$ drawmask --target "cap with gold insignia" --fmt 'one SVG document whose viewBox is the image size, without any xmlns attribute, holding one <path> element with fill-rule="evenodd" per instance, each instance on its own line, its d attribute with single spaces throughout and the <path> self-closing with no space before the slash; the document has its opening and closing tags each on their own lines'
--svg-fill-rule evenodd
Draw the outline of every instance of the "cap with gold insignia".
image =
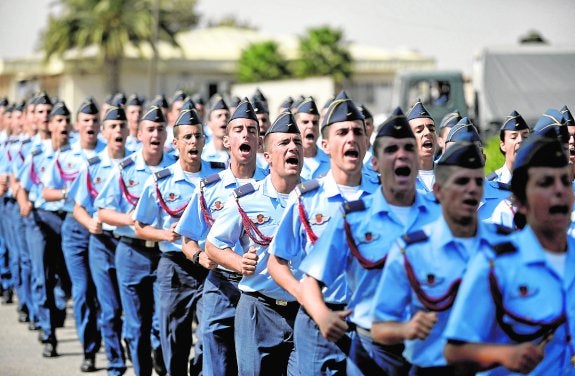
<svg viewBox="0 0 575 376">
<path fill-rule="evenodd" d="M 127 100 L 125 94 L 121 92 L 118 92 L 114 97 L 112 101 L 112 106 L 118 107 L 122 107 L 126 105 Z"/>
<path fill-rule="evenodd" d="M 143 105 L 143 101 L 142 100 L 138 95 L 134 93 L 128 97 L 126 102 L 126 106 L 141 106 Z"/>
<path fill-rule="evenodd" d="M 352 121 L 359 120 L 364 122 L 364 118 L 362 113 L 355 105 L 352 100 L 348 98 L 343 90 L 334 101 L 330 105 L 322 122 L 321 126 L 322 130 L 325 127 L 337 122 Z"/>
<path fill-rule="evenodd" d="M 165 123 L 166 121 L 164 114 L 161 108 L 157 106 L 151 105 L 153 106 L 150 106 L 142 117 L 142 121 L 147 120 L 147 121 L 151 121 L 157 123 Z"/>
<path fill-rule="evenodd" d="M 560 111 L 563 115 L 564 120 L 566 125 L 569 126 L 575 126 L 575 120 L 572 115 L 572 114 L 566 105 L 564 105 L 561 109 Z"/>
<path fill-rule="evenodd" d="M 269 111 L 267 106 L 266 103 L 256 99 L 255 101 L 252 101 L 252 106 L 256 114 L 269 114 Z"/>
<path fill-rule="evenodd" d="M 245 98 L 239 103 L 234 112 L 229 119 L 228 123 L 235 119 L 241 118 L 254 120 L 254 121 L 258 122 L 258 120 L 254 109 L 247 97 L 243 97 Z"/>
<path fill-rule="evenodd" d="M 516 111 L 512 111 L 507 117 L 505 121 L 501 126 L 500 131 L 517 131 L 524 130 L 529 128 L 527 124 L 521 115 Z"/>
<path fill-rule="evenodd" d="M 456 142 L 447 149 L 436 162 L 436 166 L 456 166 L 471 169 L 481 168 L 484 167 L 484 159 L 481 151 L 477 145 L 473 142 L 459 141 L 461 142 Z"/>
<path fill-rule="evenodd" d="M 60 101 L 55 104 L 52 109 L 49 115 L 50 120 L 52 117 L 60 115 L 61 116 L 65 116 L 69 117 L 70 116 L 70 112 L 64 102 Z"/>
<path fill-rule="evenodd" d="M 458 110 L 455 111 L 447 114 L 442 118 L 438 128 L 440 131 L 445 128 L 451 128 L 457 124 L 461 119 L 462 117 Z"/>
<path fill-rule="evenodd" d="M 210 107 L 209 112 L 222 109 L 226 110 L 230 110 L 224 99 L 220 94 L 216 93 L 210 99 Z M 198 103 L 197 100 L 196 103 Z"/>
<path fill-rule="evenodd" d="M 252 102 L 255 102 L 256 100 L 264 103 L 267 103 L 267 99 L 258 87 L 256 89 L 251 99 Z"/>
<path fill-rule="evenodd" d="M 115 121 L 125 121 L 127 120 L 125 112 L 123 108 L 122 107 L 114 106 L 110 106 L 106 112 L 103 120 L 106 121 L 112 120 Z"/>
<path fill-rule="evenodd" d="M 550 138 L 539 135 L 533 135 L 523 142 L 517 152 L 516 158 L 513 167 L 513 176 L 516 171 L 522 168 L 537 167 L 563 167 L 568 165 L 568 160 L 561 144 L 556 138 Z"/>
<path fill-rule="evenodd" d="M 88 97 L 80 106 L 78 110 L 78 113 L 82 113 L 91 115 L 95 115 L 99 113 L 99 110 L 93 98 L 94 97 Z"/>
<path fill-rule="evenodd" d="M 399 139 L 404 138 L 415 138 L 414 134 L 409 124 L 405 115 L 399 106 L 392 113 L 378 128 L 376 138 L 383 137 L 390 137 Z"/>
<path fill-rule="evenodd" d="M 184 110 L 195 110 L 195 104 L 191 98 L 189 97 L 187 97 L 184 101 L 180 110 L 180 112 Z"/>
<path fill-rule="evenodd" d="M 467 117 L 463 117 L 456 125 L 452 127 L 448 134 L 445 143 L 454 142 L 459 142 L 463 141 L 470 142 L 478 142 L 482 144 L 482 141 L 477 129 L 473 124 Z"/>
<path fill-rule="evenodd" d="M 197 113 L 195 109 L 188 109 L 184 110 L 181 110 L 179 115 L 174 125 L 174 127 L 178 126 L 187 125 L 196 125 L 201 124 L 201 122 Z"/>
<path fill-rule="evenodd" d="M 562 143 L 568 143 L 570 138 L 563 114 L 559 111 L 555 109 L 548 109 L 538 120 L 533 129 L 533 134 L 538 135 L 554 138 L 558 138 Z"/>
<path fill-rule="evenodd" d="M 298 128 L 294 118 L 291 112 L 286 111 L 281 114 L 277 118 L 266 132 L 266 136 L 272 133 L 283 133 L 296 134 L 300 134 L 299 128 Z"/>
<path fill-rule="evenodd" d="M 371 113 L 365 105 L 360 105 L 359 109 L 364 117 L 364 119 L 373 119 L 373 115 Z"/>
<path fill-rule="evenodd" d="M 306 98 L 305 98 L 303 102 L 302 101 L 296 109 L 295 113 L 305 113 L 313 115 L 319 115 L 319 111 L 318 110 L 315 102 L 313 98 L 311 96 Z"/>
<path fill-rule="evenodd" d="M 409 112 L 407 116 L 408 121 L 419 118 L 425 118 L 433 120 L 433 119 L 427 110 L 423 105 L 420 99 L 418 99 L 416 103 L 414 105 Z"/>
</svg>

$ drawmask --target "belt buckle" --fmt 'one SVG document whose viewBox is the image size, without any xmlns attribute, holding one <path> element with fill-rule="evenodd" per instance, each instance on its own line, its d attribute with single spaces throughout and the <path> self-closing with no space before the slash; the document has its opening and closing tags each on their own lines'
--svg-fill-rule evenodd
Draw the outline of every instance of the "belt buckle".
<svg viewBox="0 0 575 376">
<path fill-rule="evenodd" d="M 286 305 L 287 307 L 288 302 L 285 300 L 283 300 L 277 299 L 275 302 L 276 305 L 285 307 Z"/>
<path fill-rule="evenodd" d="M 146 240 L 145 242 L 145 246 L 148 248 L 153 248 L 155 245 L 155 241 Z"/>
</svg>

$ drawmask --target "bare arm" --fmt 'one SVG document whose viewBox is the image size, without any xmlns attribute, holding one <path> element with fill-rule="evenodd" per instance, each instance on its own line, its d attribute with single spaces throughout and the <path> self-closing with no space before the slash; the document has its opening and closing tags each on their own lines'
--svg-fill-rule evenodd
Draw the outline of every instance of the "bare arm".
<svg viewBox="0 0 575 376">
<path fill-rule="evenodd" d="M 25 189 L 20 189 L 17 194 L 16 197 L 20 209 L 20 213 L 23 217 L 27 217 L 30 213 L 32 209 L 33 205 L 31 201 L 29 199 L 28 194 Z"/>
<path fill-rule="evenodd" d="M 255 271 L 258 258 L 255 249 L 251 248 L 242 256 L 239 255 L 230 248 L 220 249 L 207 240 L 205 246 L 205 250 L 209 258 L 218 264 L 243 275 L 252 275 Z"/>
<path fill-rule="evenodd" d="M 43 198 L 47 201 L 59 201 L 65 199 L 67 195 L 67 189 L 44 188 L 43 188 Z"/>
<path fill-rule="evenodd" d="M 102 208 L 98 210 L 98 218 L 103 222 L 113 226 L 129 226 L 134 225 L 134 221 L 132 217 L 132 211 L 125 213 L 119 212 L 113 209 L 106 208 Z"/>
<path fill-rule="evenodd" d="M 403 323 L 391 321 L 381 322 L 374 322 L 372 325 L 372 337 L 374 341 L 386 345 L 391 345 L 401 343 L 407 340 L 420 339 L 422 340 L 428 337 L 433 327 L 437 321 L 437 314 L 434 312 L 429 312 L 419 311 L 408 321 Z"/>
<path fill-rule="evenodd" d="M 293 296 L 300 302 L 300 285 L 299 281 L 295 278 L 289 266 L 288 261 L 284 259 L 271 254 L 270 255 L 267 266 L 269 273 L 278 285 L 283 288 L 289 293 Z"/>
<path fill-rule="evenodd" d="M 135 221 L 135 233 L 137 237 L 142 239 L 154 241 L 165 241 L 172 242 L 178 239 L 181 236 L 173 231 L 177 223 L 172 224 L 169 229 L 160 229 L 147 224 L 143 223 L 139 221 Z"/>
<path fill-rule="evenodd" d="M 204 250 L 200 248 L 197 242 L 184 236 L 182 239 L 182 250 L 184 254 L 189 260 L 193 261 L 197 253 L 198 255 L 198 263 L 207 269 L 213 269 L 218 265 L 214 261 L 209 258 Z"/>
<path fill-rule="evenodd" d="M 102 223 L 97 219 L 91 217 L 84 207 L 76 203 L 75 203 L 73 211 L 73 215 L 75 219 L 87 229 L 90 233 L 95 234 L 102 234 Z"/>
</svg>

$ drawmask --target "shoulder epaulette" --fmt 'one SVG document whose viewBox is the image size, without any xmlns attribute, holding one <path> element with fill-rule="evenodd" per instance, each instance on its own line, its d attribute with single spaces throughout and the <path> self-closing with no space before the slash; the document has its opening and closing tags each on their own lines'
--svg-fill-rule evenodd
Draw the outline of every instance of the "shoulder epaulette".
<svg viewBox="0 0 575 376">
<path fill-rule="evenodd" d="M 502 242 L 504 243 L 500 243 L 493 246 L 493 249 L 496 255 L 499 256 L 506 254 L 515 253 L 517 250 L 513 243 L 509 242 Z"/>
<path fill-rule="evenodd" d="M 511 187 L 510 184 L 508 184 L 501 182 L 495 182 L 497 183 L 497 187 L 498 189 L 507 191 L 511 191 Z"/>
<path fill-rule="evenodd" d="M 491 181 L 495 180 L 498 176 L 496 172 L 493 172 L 491 173 L 486 176 L 486 180 Z"/>
<path fill-rule="evenodd" d="M 296 189 L 300 196 L 308 192 L 310 192 L 318 189 L 320 185 L 318 180 L 317 179 L 313 179 L 308 181 L 304 183 L 300 183 L 296 188 Z"/>
<path fill-rule="evenodd" d="M 514 232 L 514 229 L 500 224 L 495 224 L 496 228 L 496 233 L 502 235 L 508 235 Z"/>
<path fill-rule="evenodd" d="M 210 167 L 213 169 L 225 169 L 226 167 L 225 163 L 221 162 L 214 161 L 210 161 Z"/>
<path fill-rule="evenodd" d="M 171 172 L 169 168 L 164 168 L 166 169 L 163 169 L 154 173 L 155 180 L 157 181 L 171 175 Z"/>
<path fill-rule="evenodd" d="M 403 241 L 408 245 L 414 244 L 428 239 L 428 237 L 426 233 L 422 230 L 419 230 L 414 232 L 406 234 L 402 236 Z"/>
<path fill-rule="evenodd" d="M 21 142 L 22 144 L 26 144 L 32 141 L 30 140 L 32 139 L 26 139 Z"/>
<path fill-rule="evenodd" d="M 62 152 L 63 152 L 67 151 L 71 149 L 71 147 L 68 143 L 67 145 L 62 146 L 59 151 Z"/>
<path fill-rule="evenodd" d="M 343 204 L 343 208 L 345 212 L 345 214 L 348 214 L 353 212 L 362 211 L 366 209 L 364 202 L 360 199 L 361 200 L 350 201 Z"/>
<path fill-rule="evenodd" d="M 203 178 L 200 182 L 201 186 L 204 187 L 214 183 L 221 180 L 219 173 L 214 173 L 216 174 L 213 174 Z"/>
<path fill-rule="evenodd" d="M 96 155 L 96 156 L 93 157 L 88 159 L 87 161 L 89 165 L 93 165 L 100 162 L 100 157 Z"/>
<path fill-rule="evenodd" d="M 248 194 L 255 192 L 255 189 L 251 183 L 246 183 L 248 184 L 243 185 L 238 188 L 234 189 L 233 194 L 235 198 L 240 198 Z"/>
<path fill-rule="evenodd" d="M 123 169 L 135 162 L 134 161 L 132 158 L 129 157 L 123 160 L 119 163 L 119 166 Z"/>
<path fill-rule="evenodd" d="M 32 156 L 36 156 L 42 153 L 44 151 L 40 148 L 37 148 L 33 150 L 32 149 L 31 154 Z"/>
</svg>

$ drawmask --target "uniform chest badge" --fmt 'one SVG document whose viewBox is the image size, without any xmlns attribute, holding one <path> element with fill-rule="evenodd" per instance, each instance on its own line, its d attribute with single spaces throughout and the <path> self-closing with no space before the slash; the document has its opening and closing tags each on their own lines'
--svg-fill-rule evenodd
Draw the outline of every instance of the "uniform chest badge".
<svg viewBox="0 0 575 376">
<path fill-rule="evenodd" d="M 180 196 L 175 193 L 169 193 L 167 196 L 166 201 L 168 202 L 172 202 L 177 200 Z"/>
<path fill-rule="evenodd" d="M 218 211 L 222 209 L 223 209 L 224 205 L 221 201 L 217 200 L 219 201 L 214 202 L 210 208 L 211 211 Z"/>
<path fill-rule="evenodd" d="M 270 218 L 269 216 L 264 216 L 263 214 L 259 214 L 254 218 L 252 218 L 252 222 L 256 224 L 262 224 L 267 222 L 271 219 Z"/>
<path fill-rule="evenodd" d="M 428 285 L 434 285 L 435 283 L 435 275 L 430 273 L 427 276 L 427 281 Z"/>
<path fill-rule="evenodd" d="M 102 179 L 100 177 L 96 177 L 95 179 L 95 183 L 97 184 L 101 183 Z"/>
<path fill-rule="evenodd" d="M 526 298 L 534 295 L 538 293 L 538 288 L 534 286 L 530 286 L 526 284 L 522 284 L 518 285 L 515 291 L 515 296 L 518 298 Z"/>
<path fill-rule="evenodd" d="M 138 183 L 138 182 L 131 179 L 128 182 L 128 187 L 133 187 L 137 185 Z"/>
<path fill-rule="evenodd" d="M 444 282 L 445 278 L 440 277 L 432 273 L 428 273 L 424 278 L 420 279 L 420 284 L 423 285 L 429 286 L 431 287 L 440 285 Z"/>
<path fill-rule="evenodd" d="M 67 166 L 68 169 L 71 169 L 72 167 L 72 163 L 68 163 Z"/>
<path fill-rule="evenodd" d="M 42 172 L 42 174 L 45 170 L 45 167 L 43 166 L 41 167 L 40 168 L 40 172 Z"/>
<path fill-rule="evenodd" d="M 310 224 L 319 225 L 323 224 L 329 221 L 330 217 L 331 216 L 324 216 L 324 215 L 320 213 L 317 213 L 311 218 L 310 223 Z"/>
<path fill-rule="evenodd" d="M 360 238 L 359 243 L 362 244 L 368 244 L 374 241 L 375 240 L 379 239 L 380 235 L 378 234 L 374 234 L 371 232 L 366 232 L 362 238 Z"/>
</svg>

